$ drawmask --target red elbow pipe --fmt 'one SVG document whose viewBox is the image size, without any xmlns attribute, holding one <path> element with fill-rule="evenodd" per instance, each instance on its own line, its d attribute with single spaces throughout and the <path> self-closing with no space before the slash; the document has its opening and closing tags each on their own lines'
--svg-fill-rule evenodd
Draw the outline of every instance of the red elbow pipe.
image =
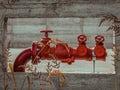
<svg viewBox="0 0 120 90">
<path fill-rule="evenodd" d="M 31 48 L 27 48 L 29 49 L 26 49 L 18 55 L 16 59 L 15 60 L 13 67 L 14 68 L 14 72 L 24 72 L 25 70 L 25 66 L 30 59 L 31 59 L 32 53 Z"/>
</svg>

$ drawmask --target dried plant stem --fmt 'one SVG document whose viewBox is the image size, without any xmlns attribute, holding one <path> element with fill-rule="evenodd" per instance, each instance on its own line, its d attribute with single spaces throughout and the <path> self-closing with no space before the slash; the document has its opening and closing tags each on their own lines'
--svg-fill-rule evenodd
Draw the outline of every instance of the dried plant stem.
<svg viewBox="0 0 120 90">
<path fill-rule="evenodd" d="M 43 84 L 42 83 L 39 77 L 39 80 L 40 90 L 44 90 Z"/>
<path fill-rule="evenodd" d="M 8 85 L 6 85 L 4 90 L 8 90 Z"/>
<path fill-rule="evenodd" d="M 9 63 L 9 67 L 12 74 L 12 80 L 13 84 L 16 89 L 17 90 L 18 90 L 17 87 L 16 81 L 14 75 L 13 67 L 11 63 Z"/>
<path fill-rule="evenodd" d="M 118 78 L 117 65 L 117 59 L 115 59 L 115 90 L 118 90 Z"/>
<path fill-rule="evenodd" d="M 6 72 L 4 70 L 4 90 L 7 90 L 5 89 L 6 87 Z"/>
<path fill-rule="evenodd" d="M 108 15 L 104 16 L 103 17 L 100 22 L 99 25 L 100 26 L 101 26 L 103 22 L 108 21 L 112 23 L 111 24 L 106 31 L 112 30 L 115 31 L 116 35 L 114 36 L 120 36 L 120 20 L 118 20 L 118 18 L 114 15 L 110 14 L 112 15 Z M 111 22 L 111 21 L 112 21 L 113 22 Z"/>
<path fill-rule="evenodd" d="M 59 72 L 60 77 L 64 78 L 62 79 L 64 80 L 60 81 L 59 85 L 61 89 L 62 86 L 63 88 L 63 86 L 66 82 L 66 78 L 64 74 L 61 72 Z"/>
<path fill-rule="evenodd" d="M 116 54 L 112 57 L 114 57 L 114 61 L 115 71 L 115 90 L 118 90 L 118 70 L 117 72 L 118 64 L 117 65 L 118 61 L 117 61 L 119 53 L 118 50 L 117 46 L 114 44 L 113 45 L 113 52 Z"/>
<path fill-rule="evenodd" d="M 21 90 L 23 90 L 23 87 L 26 80 L 27 78 L 28 84 L 28 90 L 30 90 L 30 79 L 28 75 L 26 75 L 23 81 L 22 85 Z"/>
</svg>

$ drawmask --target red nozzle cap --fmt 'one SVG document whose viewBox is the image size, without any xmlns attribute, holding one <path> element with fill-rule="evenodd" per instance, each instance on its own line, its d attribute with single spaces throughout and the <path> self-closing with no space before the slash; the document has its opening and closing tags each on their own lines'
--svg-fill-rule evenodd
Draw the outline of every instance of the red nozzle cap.
<svg viewBox="0 0 120 90">
<path fill-rule="evenodd" d="M 86 42 L 87 38 L 85 35 L 79 35 L 78 37 L 78 41 L 81 42 Z"/>
<path fill-rule="evenodd" d="M 104 36 L 100 35 L 98 35 L 95 37 L 95 41 L 100 43 L 104 42 Z"/>
</svg>

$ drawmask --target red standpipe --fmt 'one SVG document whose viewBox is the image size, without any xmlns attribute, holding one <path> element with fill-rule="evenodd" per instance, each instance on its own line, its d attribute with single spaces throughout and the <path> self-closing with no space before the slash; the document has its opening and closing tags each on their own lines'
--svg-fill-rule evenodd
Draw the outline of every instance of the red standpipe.
<svg viewBox="0 0 120 90">
<path fill-rule="evenodd" d="M 50 44 L 52 41 L 52 39 L 48 37 L 48 33 L 53 32 L 52 30 L 43 30 L 40 32 L 45 33 L 45 37 L 44 37 L 39 41 L 37 41 L 33 42 L 31 50 L 30 48 L 25 50 L 21 53 L 19 54 L 14 63 L 14 71 L 17 72 L 24 72 L 26 68 L 21 66 L 25 66 L 30 59 L 32 59 L 32 64 L 39 64 L 37 63 L 41 61 L 39 60 L 52 60 L 54 56 L 57 60 L 61 60 L 59 61 L 66 63 L 71 64 L 76 60 L 74 59 L 79 60 L 77 59 L 81 60 L 85 60 L 92 61 L 92 50 L 86 46 L 87 37 L 84 35 L 80 35 L 77 37 L 78 43 L 79 43 L 77 48 L 75 48 L 69 47 L 67 43 L 59 42 L 56 43 L 55 46 L 50 46 Z M 94 51 L 97 59 L 102 57 L 102 59 L 106 57 L 105 47 L 104 49 L 103 44 L 103 40 L 102 42 L 98 40 L 98 37 L 95 38 L 96 42 L 96 46 Z M 101 50 L 98 50 L 99 49 Z"/>
<path fill-rule="evenodd" d="M 32 52 L 30 48 L 29 48 L 25 50 L 20 53 L 15 60 L 15 61 L 13 66 L 14 72 L 24 72 L 25 70 L 25 65 L 26 65 L 28 61 L 30 61 L 32 54 Z"/>
</svg>

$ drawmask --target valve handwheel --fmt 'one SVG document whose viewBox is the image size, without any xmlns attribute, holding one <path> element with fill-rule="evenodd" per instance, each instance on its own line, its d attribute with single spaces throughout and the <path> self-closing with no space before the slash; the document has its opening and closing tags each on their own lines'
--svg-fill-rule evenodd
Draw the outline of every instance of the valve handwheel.
<svg viewBox="0 0 120 90">
<path fill-rule="evenodd" d="M 87 39 L 88 38 L 84 35 L 79 35 L 78 37 L 78 41 L 82 43 L 86 41 Z"/>
<path fill-rule="evenodd" d="M 45 33 L 45 37 L 48 38 L 48 33 L 54 32 L 51 30 L 42 30 L 39 32 L 44 33 Z"/>
<path fill-rule="evenodd" d="M 101 35 L 99 35 L 95 37 L 95 41 L 99 43 L 102 43 L 104 41 L 104 37 Z"/>
</svg>

